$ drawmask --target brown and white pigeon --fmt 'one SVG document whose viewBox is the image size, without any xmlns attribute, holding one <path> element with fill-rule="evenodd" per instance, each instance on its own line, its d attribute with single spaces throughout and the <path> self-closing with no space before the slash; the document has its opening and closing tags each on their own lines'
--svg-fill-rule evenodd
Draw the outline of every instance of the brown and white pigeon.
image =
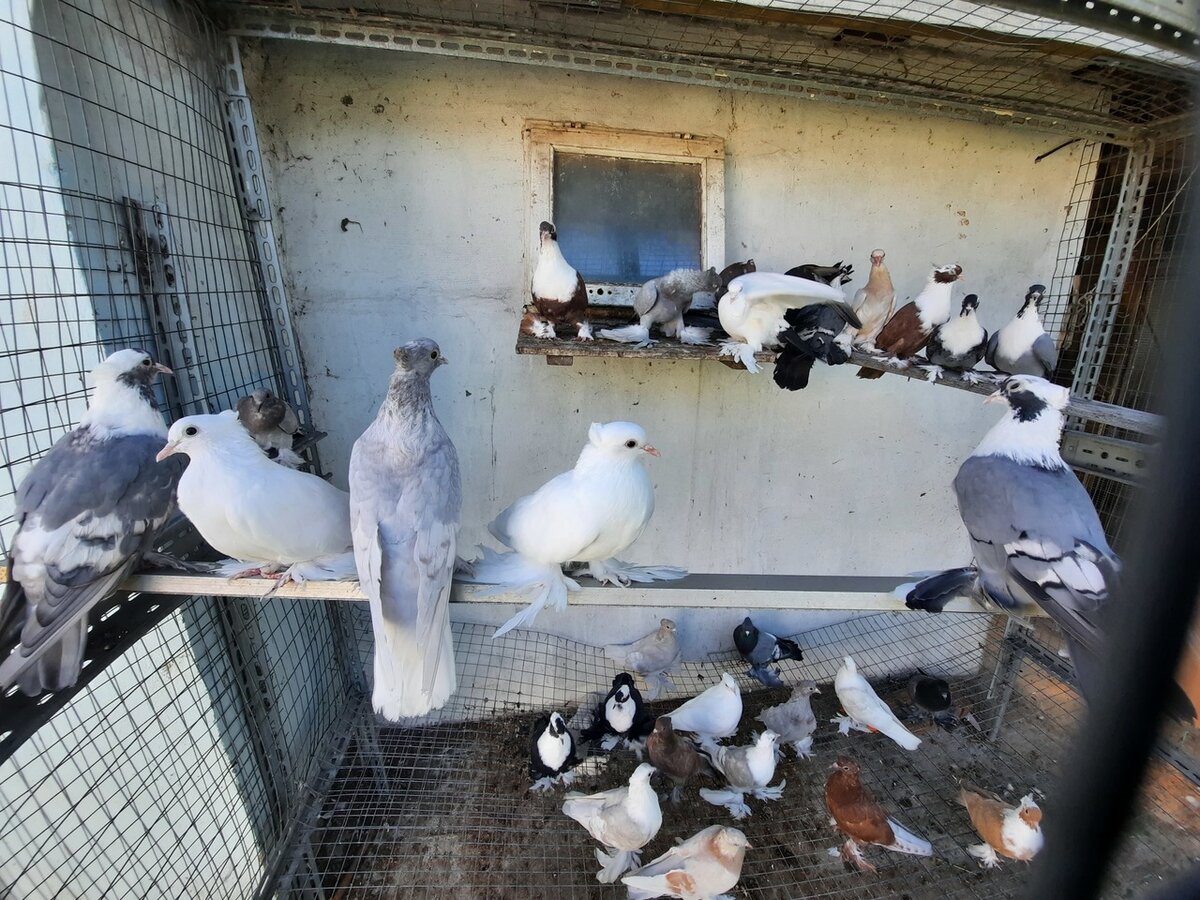
<svg viewBox="0 0 1200 900">
<path fill-rule="evenodd" d="M 905 361 L 919 353 L 925 347 L 936 328 L 949 320 L 951 313 L 951 297 L 953 286 L 962 276 L 962 267 L 955 264 L 933 268 L 925 287 L 915 299 L 898 310 L 881 329 L 875 341 L 876 350 L 894 360 Z M 861 368 L 856 376 L 865 379 L 878 379 L 886 373 L 876 369 Z"/>
<path fill-rule="evenodd" d="M 555 327 L 577 327 L 577 341 L 592 341 L 591 327 L 587 315 L 588 302 L 585 283 L 582 277 L 565 259 L 558 244 L 556 230 L 553 224 L 544 221 L 540 224 L 538 257 L 531 282 L 531 293 L 534 312 L 526 315 L 522 322 L 522 331 L 540 338 L 552 338 L 557 337 Z"/>
<path fill-rule="evenodd" d="M 238 419 L 258 444 L 270 458 L 281 464 L 294 468 L 302 466 L 304 459 L 293 451 L 293 440 L 300 427 L 298 416 L 288 403 L 266 389 L 259 389 L 237 400 L 236 409 Z"/>
<path fill-rule="evenodd" d="M 966 809 L 976 831 L 984 839 L 984 843 L 968 847 L 968 853 L 979 860 L 984 869 L 999 866 L 999 857 L 1028 862 L 1043 848 L 1044 840 L 1040 827 L 1042 813 L 1031 793 L 1024 796 L 1016 807 L 1010 806 L 994 794 L 964 782 L 960 790 L 959 801 Z"/>
<path fill-rule="evenodd" d="M 885 250 L 876 249 L 871 252 L 871 267 L 866 285 L 857 292 L 852 303 L 853 310 L 860 320 L 862 325 L 853 333 L 853 342 L 855 346 L 862 345 L 866 349 L 873 350 L 875 338 L 893 313 L 895 300 L 895 291 L 888 268 L 884 262 Z"/>
<path fill-rule="evenodd" d="M 827 781 L 825 794 L 827 807 L 832 817 L 832 823 L 847 839 L 840 848 L 831 848 L 829 853 L 862 871 L 875 872 L 875 867 L 864 858 L 859 848 L 860 844 L 878 845 L 895 852 L 927 857 L 932 856 L 932 847 L 929 842 L 908 831 L 886 813 L 862 784 L 859 765 L 848 757 L 839 755 L 832 767 L 833 771 Z"/>
<path fill-rule="evenodd" d="M 647 900 L 664 896 L 690 900 L 717 900 L 728 897 L 728 893 L 739 881 L 746 849 L 751 846 L 744 833 L 736 828 L 712 825 L 673 847 L 651 862 L 621 879 L 628 889 L 629 900 Z"/>
</svg>

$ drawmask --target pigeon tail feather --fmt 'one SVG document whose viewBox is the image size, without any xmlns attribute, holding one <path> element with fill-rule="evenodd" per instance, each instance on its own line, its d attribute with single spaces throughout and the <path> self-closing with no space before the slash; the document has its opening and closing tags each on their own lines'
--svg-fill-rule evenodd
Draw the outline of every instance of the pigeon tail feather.
<svg viewBox="0 0 1200 900">
<path fill-rule="evenodd" d="M 709 345 L 711 336 L 712 329 L 698 326 L 685 325 L 679 329 L 678 336 L 680 343 L 687 345 Z"/>
<path fill-rule="evenodd" d="M 882 723 L 875 728 L 905 749 L 911 751 L 916 750 L 922 742 L 920 738 L 910 732 L 898 721 Z"/>
<path fill-rule="evenodd" d="M 374 681 L 372 704 L 375 711 L 389 721 L 395 722 L 405 717 L 424 715 L 434 709 L 441 708 L 457 688 L 453 646 L 448 607 L 439 611 L 442 618 L 440 644 L 433 658 L 428 681 L 426 669 L 430 666 L 423 648 L 412 631 L 383 617 L 376 624 L 376 647 L 374 657 Z"/>
<path fill-rule="evenodd" d="M 622 879 L 628 890 L 628 900 L 650 900 L 664 896 L 663 891 L 665 884 L 661 875 L 655 876 L 627 876 Z"/>
<path fill-rule="evenodd" d="M 905 598 L 906 606 L 911 609 L 936 613 L 942 612 L 947 603 L 958 597 L 967 596 L 974 596 L 976 583 L 978 578 L 978 570 L 972 566 L 947 570 L 919 582 L 910 588 Z"/>
<path fill-rule="evenodd" d="M 595 877 L 602 883 L 614 883 L 626 872 L 639 867 L 640 859 L 637 851 L 619 850 L 614 850 L 610 853 L 606 853 L 596 847 L 595 854 L 597 861 L 603 868 Z"/>
<path fill-rule="evenodd" d="M 492 585 L 491 589 L 480 592 L 484 596 L 506 593 L 531 595 L 532 599 L 528 607 L 505 622 L 493 635 L 493 639 L 501 636 L 514 628 L 530 624 L 544 608 L 566 609 L 568 593 L 579 589 L 579 584 L 564 575 L 560 565 L 554 563 L 540 564 L 528 560 L 515 551 L 500 553 L 485 547 L 480 547 L 481 556 L 470 563 L 471 572 L 460 574 L 459 579 L 465 583 Z"/>
<path fill-rule="evenodd" d="M 614 558 L 589 563 L 584 571 L 596 580 L 602 582 L 625 584 L 630 582 L 645 583 L 667 580 L 679 580 L 688 574 L 686 569 L 670 566 L 637 566 Z"/>
<path fill-rule="evenodd" d="M 888 823 L 893 831 L 894 841 L 892 845 L 887 845 L 886 849 L 910 855 L 929 857 L 933 855 L 932 845 L 927 841 L 909 831 L 892 819 L 888 819 Z"/>
</svg>

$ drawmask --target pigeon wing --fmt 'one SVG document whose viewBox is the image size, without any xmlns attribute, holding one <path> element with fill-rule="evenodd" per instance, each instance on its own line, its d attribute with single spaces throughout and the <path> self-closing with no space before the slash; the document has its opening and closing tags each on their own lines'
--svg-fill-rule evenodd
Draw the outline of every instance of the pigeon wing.
<svg viewBox="0 0 1200 900">
<path fill-rule="evenodd" d="M 1043 333 L 1035 341 L 1032 347 L 1032 354 L 1043 368 L 1046 378 L 1050 377 L 1056 369 L 1058 354 L 1056 346 L 1052 338 L 1047 334 Z"/>
<path fill-rule="evenodd" d="M 492 535 L 503 544 L 519 552 L 535 547 L 538 558 L 566 561 L 580 558 L 580 554 L 594 543 L 599 536 L 600 528 L 594 516 L 589 515 L 589 508 L 576 482 L 575 473 L 571 471 L 558 475 L 530 495 L 519 499 L 501 513 L 488 527 Z"/>
<path fill-rule="evenodd" d="M 633 300 L 634 311 L 639 317 L 647 315 L 659 301 L 659 289 L 656 281 L 652 280 L 643 284 L 636 293 Z"/>
<path fill-rule="evenodd" d="M 1000 330 L 996 330 L 987 341 L 984 356 L 985 362 L 995 369 L 999 370 L 995 360 L 998 345 Z"/>
</svg>

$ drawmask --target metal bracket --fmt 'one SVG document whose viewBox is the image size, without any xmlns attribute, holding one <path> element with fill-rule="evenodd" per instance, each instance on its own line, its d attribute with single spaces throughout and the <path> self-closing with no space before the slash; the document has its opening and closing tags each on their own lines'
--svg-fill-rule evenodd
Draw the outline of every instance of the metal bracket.
<svg viewBox="0 0 1200 900">
<path fill-rule="evenodd" d="M 1075 429 L 1068 429 L 1064 432 L 1061 447 L 1062 458 L 1073 468 L 1132 485 L 1141 484 L 1147 477 L 1156 446 L 1090 433 Z"/>
</svg>

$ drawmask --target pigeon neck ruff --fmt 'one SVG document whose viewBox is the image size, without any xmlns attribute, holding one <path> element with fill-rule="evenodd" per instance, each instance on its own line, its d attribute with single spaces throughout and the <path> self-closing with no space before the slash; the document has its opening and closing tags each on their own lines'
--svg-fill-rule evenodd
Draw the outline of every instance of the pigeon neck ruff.
<svg viewBox="0 0 1200 900">
<path fill-rule="evenodd" d="M 983 339 L 984 333 L 973 308 L 942 325 L 939 334 L 942 347 L 950 353 L 956 356 L 961 356 L 979 345 Z"/>
<path fill-rule="evenodd" d="M 972 457 L 1003 456 L 1017 462 L 1051 470 L 1068 468 L 1059 453 L 1059 444 L 1064 422 L 1063 412 L 1043 402 L 1039 410 L 1034 411 L 1022 406 L 1013 409 L 987 433 L 971 455 Z"/>
<path fill-rule="evenodd" d="M 543 237 L 539 251 L 539 256 L 532 280 L 532 292 L 537 297 L 558 298 L 565 301 L 571 297 L 577 285 L 578 273 L 565 259 L 559 247 L 557 240 Z"/>
<path fill-rule="evenodd" d="M 1021 811 L 1025 808 L 1023 800 L 1022 806 L 1006 811 L 1001 830 L 1001 836 L 1006 852 L 1018 860 L 1031 860 L 1042 848 L 1045 839 L 1039 825 L 1032 826 L 1021 817 Z"/>
<path fill-rule="evenodd" d="M 1006 359 L 1015 359 L 1027 352 L 1037 338 L 1044 333 L 1044 328 L 1040 320 L 1036 306 L 1029 304 L 1017 316 L 1000 330 L 997 340 L 997 355 Z"/>
<path fill-rule="evenodd" d="M 167 428 L 154 403 L 152 393 L 148 397 L 139 386 L 118 378 L 98 378 L 93 397 L 86 413 L 82 416 L 80 424 L 102 432 L 108 432 L 114 435 L 133 434 L 145 434 L 166 437 Z"/>
<path fill-rule="evenodd" d="M 931 278 L 923 290 L 914 300 L 922 330 L 928 332 L 934 328 L 948 321 L 951 315 L 951 298 L 953 290 L 954 282 L 940 282 Z"/>
</svg>

